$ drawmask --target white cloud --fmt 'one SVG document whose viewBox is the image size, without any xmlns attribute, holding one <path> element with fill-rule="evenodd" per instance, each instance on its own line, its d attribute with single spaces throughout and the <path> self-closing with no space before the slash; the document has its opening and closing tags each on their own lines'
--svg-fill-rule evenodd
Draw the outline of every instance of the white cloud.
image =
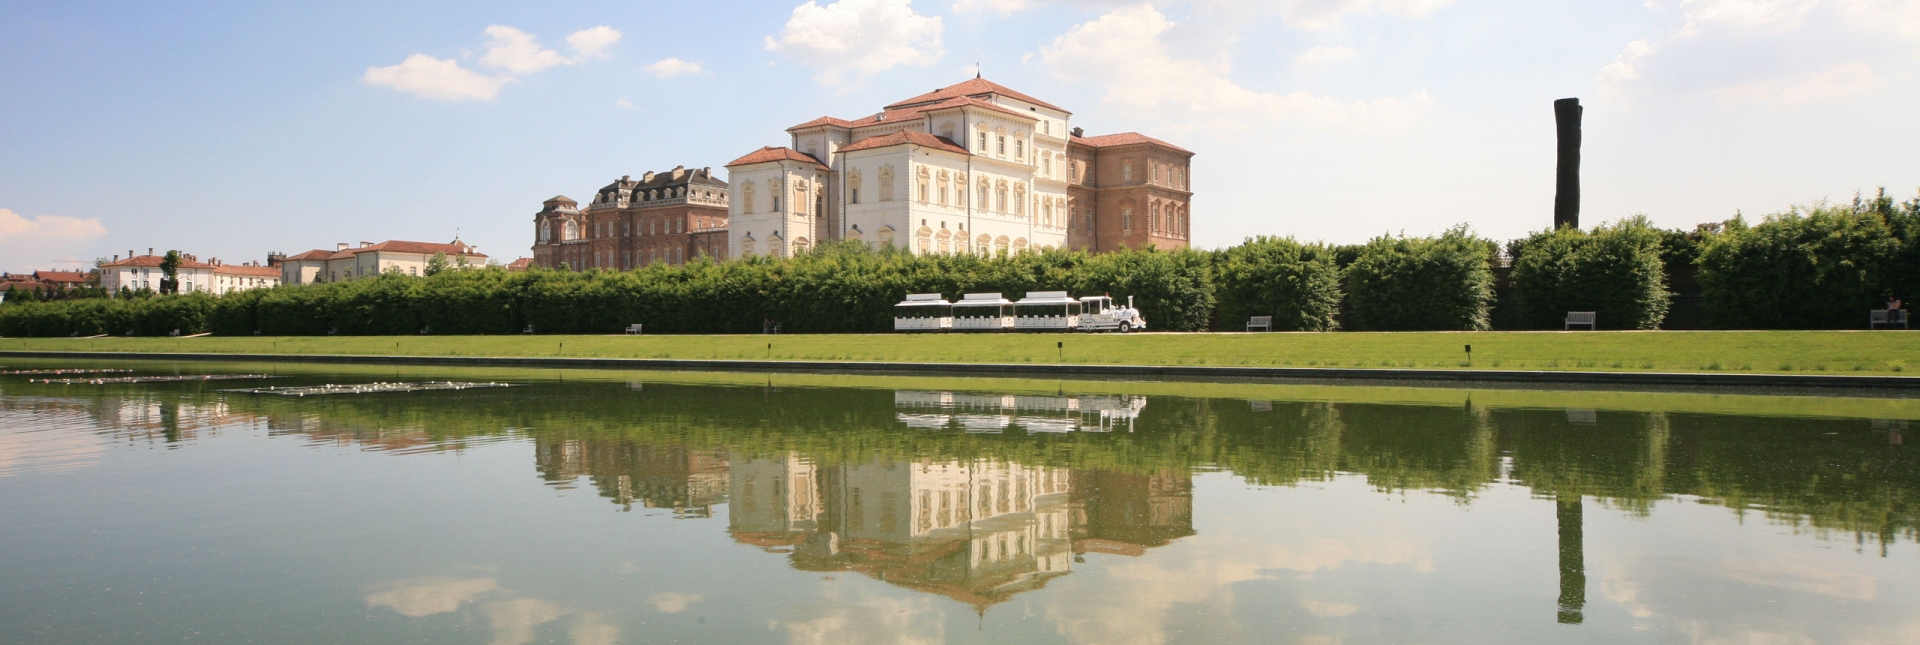
<svg viewBox="0 0 1920 645">
<path fill-rule="evenodd" d="M 954 3 L 952 11 L 956 14 L 983 13 L 993 13 L 1003 18 L 1027 9 L 1031 6 L 1028 0 L 958 0 Z"/>
<path fill-rule="evenodd" d="M 1163 37 L 1175 24 L 1151 6 L 1144 5 L 1111 12 L 1093 21 L 1077 25 L 1039 51 L 1040 58 L 1062 82 L 1090 81 L 1107 86 L 1106 106 L 1164 118 L 1168 129 L 1195 128 L 1222 132 L 1260 128 L 1277 119 L 1320 129 L 1351 131 L 1403 130 L 1419 120 L 1433 101 L 1422 91 L 1400 98 L 1346 101 L 1299 91 L 1284 94 L 1254 91 L 1231 81 L 1227 64 L 1173 56 Z"/>
<path fill-rule="evenodd" d="M 364 597 L 368 607 L 385 607 L 407 617 L 420 617 L 457 610 L 464 603 L 499 589 L 497 581 L 491 578 L 466 579 L 428 578 L 396 582 L 384 589 Z"/>
<path fill-rule="evenodd" d="M 1457 0 L 1284 0 L 1283 15 L 1289 23 L 1297 26 L 1316 29 L 1330 27 L 1348 15 L 1370 15 L 1377 12 L 1407 18 L 1425 17 L 1440 9 L 1453 4 Z"/>
<path fill-rule="evenodd" d="M 913 11 L 910 0 L 843 0 L 824 6 L 810 1 L 795 8 L 780 35 L 765 39 L 765 49 L 785 55 L 819 70 L 815 77 L 818 82 L 834 86 L 858 85 L 875 74 L 902 65 L 927 67 L 943 57 L 943 25 L 941 17 L 920 15 Z"/>
<path fill-rule="evenodd" d="M 1637 61 L 1654 51 L 1654 45 L 1646 39 L 1629 42 L 1613 63 L 1602 68 L 1600 78 L 1602 95 L 1613 96 L 1619 94 L 1623 83 L 1639 77 L 1639 72 L 1635 65 Z"/>
<path fill-rule="evenodd" d="M 649 597 L 649 601 L 659 611 L 663 613 L 678 613 L 684 611 L 693 604 L 703 599 L 702 595 L 671 592 L 655 594 Z"/>
<path fill-rule="evenodd" d="M 489 100 L 494 98 L 502 86 L 511 81 L 511 78 L 490 76 L 463 68 L 454 60 L 440 60 L 424 54 L 414 54 L 398 65 L 369 68 L 362 77 L 363 82 L 373 85 L 384 86 L 426 98 L 442 100 Z"/>
<path fill-rule="evenodd" d="M 385 86 L 426 98 L 445 100 L 490 100 L 496 97 L 502 86 L 514 80 L 513 76 L 533 73 L 558 65 L 569 65 L 607 56 L 605 50 L 621 38 L 621 34 L 611 27 L 601 26 L 575 32 L 566 38 L 574 56 L 564 56 L 553 50 L 543 48 L 532 35 L 510 26 L 494 25 L 486 28 L 485 33 L 491 38 L 479 63 L 483 66 L 505 71 L 500 75 L 487 75 L 464 68 L 452 59 L 442 60 L 426 54 L 414 54 L 398 65 L 369 68 L 362 77 L 364 83 Z"/>
<path fill-rule="evenodd" d="M 625 98 L 622 98 L 615 101 L 615 106 L 625 109 L 636 109 L 637 105 Z"/>
<path fill-rule="evenodd" d="M 1320 46 L 1308 50 L 1295 57 L 1293 65 L 1300 66 L 1323 62 L 1329 62 L 1349 60 L 1357 56 L 1357 52 L 1351 48 L 1340 46 Z"/>
<path fill-rule="evenodd" d="M 620 32 L 610 27 L 600 26 L 575 32 L 566 38 L 569 46 L 576 53 L 572 56 L 564 56 L 553 50 L 543 48 L 532 35 L 510 26 L 494 25 L 486 28 L 485 33 L 491 37 L 486 54 L 479 60 L 482 65 L 518 74 L 532 73 L 556 66 L 578 64 L 590 59 L 607 57 L 606 49 L 621 39 Z"/>
<path fill-rule="evenodd" d="M 594 58 L 604 58 L 608 56 L 605 50 L 622 39 L 622 34 L 616 29 L 606 26 L 598 26 L 588 29 L 577 31 L 567 36 L 566 40 L 570 48 L 575 50 L 577 60 L 584 60 Z"/>
<path fill-rule="evenodd" d="M 1875 74 L 1869 66 L 1863 63 L 1846 63 L 1825 70 L 1786 78 L 1756 81 L 1716 89 L 1712 92 L 1723 104 L 1762 103 L 1804 103 L 1844 97 L 1870 91 L 1886 84 L 1886 80 Z"/>
<path fill-rule="evenodd" d="M 670 57 L 646 66 L 642 69 L 655 76 L 661 78 L 671 78 L 681 76 L 699 74 L 705 71 L 703 63 L 696 61 L 689 62 L 674 57 Z"/>
<path fill-rule="evenodd" d="M 1912 0 L 1838 0 L 1841 13 L 1857 24 L 1871 28 L 1889 30 L 1907 37 L 1920 37 L 1920 3 Z"/>
<path fill-rule="evenodd" d="M 483 612 L 488 618 L 494 633 L 490 645 L 523 645 L 534 640 L 540 626 L 558 619 L 568 613 L 559 606 L 543 600 L 528 598 L 491 602 L 483 608 Z"/>
<path fill-rule="evenodd" d="M 1359 607 L 1351 604 L 1310 600 L 1301 600 L 1299 604 L 1310 614 L 1321 617 L 1343 617 L 1351 615 L 1358 611 Z"/>
<path fill-rule="evenodd" d="M 5 270 L 31 271 L 37 263 L 50 258 L 63 257 L 82 253 L 108 232 L 99 219 L 44 215 L 27 218 L 9 209 L 0 208 L 0 257 L 11 264 Z"/>
<path fill-rule="evenodd" d="M 1799 26 L 1805 17 L 1819 5 L 1821 0 L 1682 0 L 1681 7 L 1688 22 L 1682 33 L 1691 33 L 1698 29 L 1697 22 L 1721 22 L 1741 25 L 1788 29 Z"/>
<path fill-rule="evenodd" d="M 9 242 L 90 241 L 105 235 L 107 231 L 97 218 L 81 218 L 43 215 L 28 219 L 8 209 L 0 208 L 0 236 Z"/>
</svg>

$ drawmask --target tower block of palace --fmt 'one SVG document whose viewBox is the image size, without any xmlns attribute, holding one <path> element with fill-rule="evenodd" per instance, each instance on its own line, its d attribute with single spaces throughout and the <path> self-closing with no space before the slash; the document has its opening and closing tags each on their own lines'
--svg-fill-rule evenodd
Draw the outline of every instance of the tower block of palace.
<svg viewBox="0 0 1920 645">
<path fill-rule="evenodd" d="M 1008 253 L 1064 248 L 1103 252 L 1126 248 L 1186 248 L 1190 238 L 1190 151 L 1136 132 L 1088 137 L 1070 125 L 1071 112 L 979 77 L 885 106 L 880 113 L 852 120 L 824 116 L 789 128 L 790 146 L 760 148 L 729 164 L 729 250 L 740 255 L 787 255 L 821 242 L 857 240 L 880 246 L 898 246 L 917 254 Z"/>
</svg>

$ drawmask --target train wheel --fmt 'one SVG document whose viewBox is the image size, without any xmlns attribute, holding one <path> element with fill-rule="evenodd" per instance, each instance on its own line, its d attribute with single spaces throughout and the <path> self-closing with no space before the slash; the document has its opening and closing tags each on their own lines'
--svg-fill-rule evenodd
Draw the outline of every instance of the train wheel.
<svg viewBox="0 0 1920 645">
<path fill-rule="evenodd" d="M 1124 334 L 1131 332 L 1131 326 L 1129 322 L 1121 322 L 1118 328 L 1119 332 Z"/>
</svg>

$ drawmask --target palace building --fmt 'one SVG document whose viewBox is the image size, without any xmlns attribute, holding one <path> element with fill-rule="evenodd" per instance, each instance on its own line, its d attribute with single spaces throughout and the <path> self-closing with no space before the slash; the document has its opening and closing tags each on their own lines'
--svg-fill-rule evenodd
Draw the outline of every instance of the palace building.
<svg viewBox="0 0 1920 645">
<path fill-rule="evenodd" d="M 583 210 L 576 201 L 560 195 L 546 201 L 534 218 L 535 227 L 532 266 L 550 268 L 627 270 L 655 263 L 682 264 L 702 255 L 717 259 L 728 258 L 728 182 L 713 176 L 709 168 L 689 169 L 682 166 L 666 172 L 648 172 L 637 181 L 626 175 L 597 191 Z"/>
<path fill-rule="evenodd" d="M 1126 248 L 1185 248 L 1190 243 L 1190 160 L 1195 153 L 1137 132 L 1087 137 L 1071 125 L 1071 112 L 979 77 L 885 106 L 880 113 L 852 120 L 824 116 L 789 128 L 790 147 L 765 147 L 729 163 L 728 249 L 740 255 L 787 255 L 824 241 L 847 240 L 902 246 L 915 253 L 993 253 L 1065 248 L 1102 252 Z"/>
</svg>

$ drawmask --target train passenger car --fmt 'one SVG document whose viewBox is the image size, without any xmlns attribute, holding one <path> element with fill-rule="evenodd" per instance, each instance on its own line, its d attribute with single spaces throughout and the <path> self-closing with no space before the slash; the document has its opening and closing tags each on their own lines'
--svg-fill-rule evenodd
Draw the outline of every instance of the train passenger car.
<svg viewBox="0 0 1920 645">
<path fill-rule="evenodd" d="M 1014 329 L 1014 303 L 1006 299 L 999 293 L 982 293 L 980 294 L 965 294 L 960 301 L 952 303 L 953 324 L 951 328 L 955 331 L 1001 331 Z"/>
<path fill-rule="evenodd" d="M 1074 331 L 1080 326 L 1081 301 L 1070 297 L 1066 291 L 1048 291 L 1044 292 L 1027 292 L 1026 297 L 1014 304 L 1015 320 L 1015 329 L 1021 331 Z"/>
<path fill-rule="evenodd" d="M 906 300 L 895 306 L 894 321 L 894 330 L 902 332 L 940 332 L 949 331 L 953 325 L 952 305 L 939 294 L 909 294 Z"/>
</svg>

